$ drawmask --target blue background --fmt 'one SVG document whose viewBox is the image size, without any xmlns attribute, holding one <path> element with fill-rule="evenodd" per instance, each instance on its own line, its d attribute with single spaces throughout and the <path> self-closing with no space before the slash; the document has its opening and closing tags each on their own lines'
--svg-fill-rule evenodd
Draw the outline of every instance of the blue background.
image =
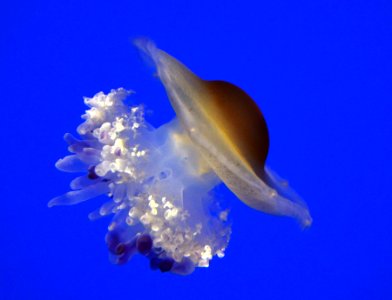
<svg viewBox="0 0 392 300">
<path fill-rule="evenodd" d="M 392 205 L 391 198 L 392 108 L 391 77 L 392 13 L 390 1 L 301 0 L 293 1 L 243 1 L 32 1 L 3 3 L 0 35 L 1 139 L 0 295 L 2 299 L 172 299 L 392 299 Z M 67 154 L 62 137 L 65 132 L 74 132 L 85 109 L 82 97 L 119 87 L 136 90 L 135 99 L 145 103 L 154 113 L 150 119 L 157 125 L 170 120 L 174 115 L 161 85 L 142 61 L 130 41 L 140 35 L 151 37 L 161 47 L 185 63 L 200 76 L 207 79 L 223 79 L 240 85 L 257 101 L 266 116 L 271 135 L 269 165 L 290 182 L 309 204 L 314 221 L 310 230 L 302 231 L 293 220 L 265 215 L 249 209 L 227 190 L 223 193 L 232 201 L 233 235 L 224 259 L 214 259 L 210 268 L 197 270 L 193 275 L 185 277 L 149 271 L 146 260 L 140 257 L 121 267 L 109 264 L 104 238 L 109 219 L 89 222 L 86 215 L 100 204 L 98 200 L 71 207 L 47 208 L 48 199 L 67 191 L 72 175 L 58 172 L 54 167 L 55 160 Z"/>
</svg>

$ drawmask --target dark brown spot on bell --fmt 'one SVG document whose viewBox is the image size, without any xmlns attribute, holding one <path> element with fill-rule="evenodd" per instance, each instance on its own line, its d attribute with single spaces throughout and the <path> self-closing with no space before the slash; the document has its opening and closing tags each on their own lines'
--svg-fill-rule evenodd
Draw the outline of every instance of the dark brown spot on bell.
<svg viewBox="0 0 392 300">
<path fill-rule="evenodd" d="M 269 135 L 267 125 L 263 115 L 258 106 L 248 94 L 240 88 L 228 82 L 222 81 L 206 81 L 205 83 L 212 94 L 214 110 L 220 113 L 214 114 L 214 118 L 219 125 L 221 130 L 225 132 L 233 144 L 240 155 L 249 162 L 254 172 L 261 178 L 264 173 L 264 166 L 267 156 L 269 148 Z"/>
</svg>

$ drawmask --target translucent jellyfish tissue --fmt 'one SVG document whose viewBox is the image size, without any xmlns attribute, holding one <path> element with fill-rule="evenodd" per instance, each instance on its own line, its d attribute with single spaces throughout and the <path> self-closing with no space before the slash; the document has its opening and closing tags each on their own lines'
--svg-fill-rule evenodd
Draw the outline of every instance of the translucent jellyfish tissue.
<svg viewBox="0 0 392 300">
<path fill-rule="evenodd" d="M 287 183 L 265 166 L 269 145 L 268 129 L 262 113 L 255 103 L 243 90 L 225 81 L 207 81 L 198 77 L 180 62 L 147 40 L 137 40 L 136 45 L 154 63 L 177 117 L 155 129 L 145 118 L 143 105 L 128 105 L 123 101 L 128 97 L 132 99 L 132 92 L 121 88 L 112 91 L 107 95 L 102 92 L 83 100 L 89 108 L 82 117 L 84 121 L 77 129 L 79 139 L 67 133 L 64 137 L 72 154 L 59 160 L 55 165 L 59 170 L 67 172 L 84 173 L 71 182 L 71 191 L 50 201 L 48 206 L 76 204 L 105 194 L 110 199 L 88 217 L 93 219 L 112 214 L 113 219 L 109 226 L 106 240 L 112 261 L 118 264 L 124 264 L 138 253 L 148 258 L 152 269 L 184 275 L 192 273 L 196 267 L 207 267 L 214 256 L 223 257 L 230 238 L 231 230 L 228 203 L 214 192 L 214 188 L 223 182 L 242 202 L 255 209 L 271 214 L 294 217 L 305 227 L 311 226 L 312 220 L 306 205 Z"/>
</svg>

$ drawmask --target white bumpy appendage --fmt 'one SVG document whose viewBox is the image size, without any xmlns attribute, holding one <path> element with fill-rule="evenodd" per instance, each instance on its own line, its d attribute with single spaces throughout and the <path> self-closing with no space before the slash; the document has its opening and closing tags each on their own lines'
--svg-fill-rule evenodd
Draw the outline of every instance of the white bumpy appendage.
<svg viewBox="0 0 392 300">
<path fill-rule="evenodd" d="M 106 193 L 111 199 L 90 215 L 91 219 L 111 214 L 115 214 L 106 239 L 113 261 L 120 264 L 128 261 L 134 253 L 138 252 L 146 256 L 150 261 L 151 268 L 182 274 L 190 274 L 196 266 L 206 267 L 214 255 L 222 257 L 229 241 L 231 229 L 228 219 L 228 209 L 223 200 L 212 197 L 211 190 L 221 181 L 194 148 L 176 119 L 156 129 L 145 121 L 143 106 L 137 105 L 128 107 L 123 101 L 131 92 L 121 89 L 113 90 L 107 95 L 101 92 L 90 98 L 85 98 L 85 104 L 90 107 L 82 117 L 86 120 L 77 129 L 81 139 L 77 139 L 68 133 L 64 137 L 72 154 L 56 162 L 57 169 L 68 172 L 87 172 L 87 174 L 76 178 L 71 183 L 72 191 L 51 200 L 49 206 L 75 204 Z"/>
</svg>

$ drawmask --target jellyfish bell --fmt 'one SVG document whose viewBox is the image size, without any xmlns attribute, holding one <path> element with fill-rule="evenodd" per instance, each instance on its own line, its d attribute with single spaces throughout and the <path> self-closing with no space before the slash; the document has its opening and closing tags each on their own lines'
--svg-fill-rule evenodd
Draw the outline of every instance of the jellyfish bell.
<svg viewBox="0 0 392 300">
<path fill-rule="evenodd" d="M 264 117 L 257 105 L 248 94 L 238 87 L 225 81 L 209 81 L 201 79 L 180 62 L 165 52 L 157 48 L 151 41 L 144 39 L 139 39 L 134 42 L 147 56 L 151 58 L 157 69 L 157 73 L 165 88 L 173 108 L 192 142 L 212 169 L 236 196 L 247 205 L 257 210 L 272 214 L 294 217 L 305 227 L 310 226 L 312 222 L 307 206 L 295 192 L 281 179 L 275 173 L 265 166 L 269 145 L 269 138 L 267 126 Z"/>
</svg>

